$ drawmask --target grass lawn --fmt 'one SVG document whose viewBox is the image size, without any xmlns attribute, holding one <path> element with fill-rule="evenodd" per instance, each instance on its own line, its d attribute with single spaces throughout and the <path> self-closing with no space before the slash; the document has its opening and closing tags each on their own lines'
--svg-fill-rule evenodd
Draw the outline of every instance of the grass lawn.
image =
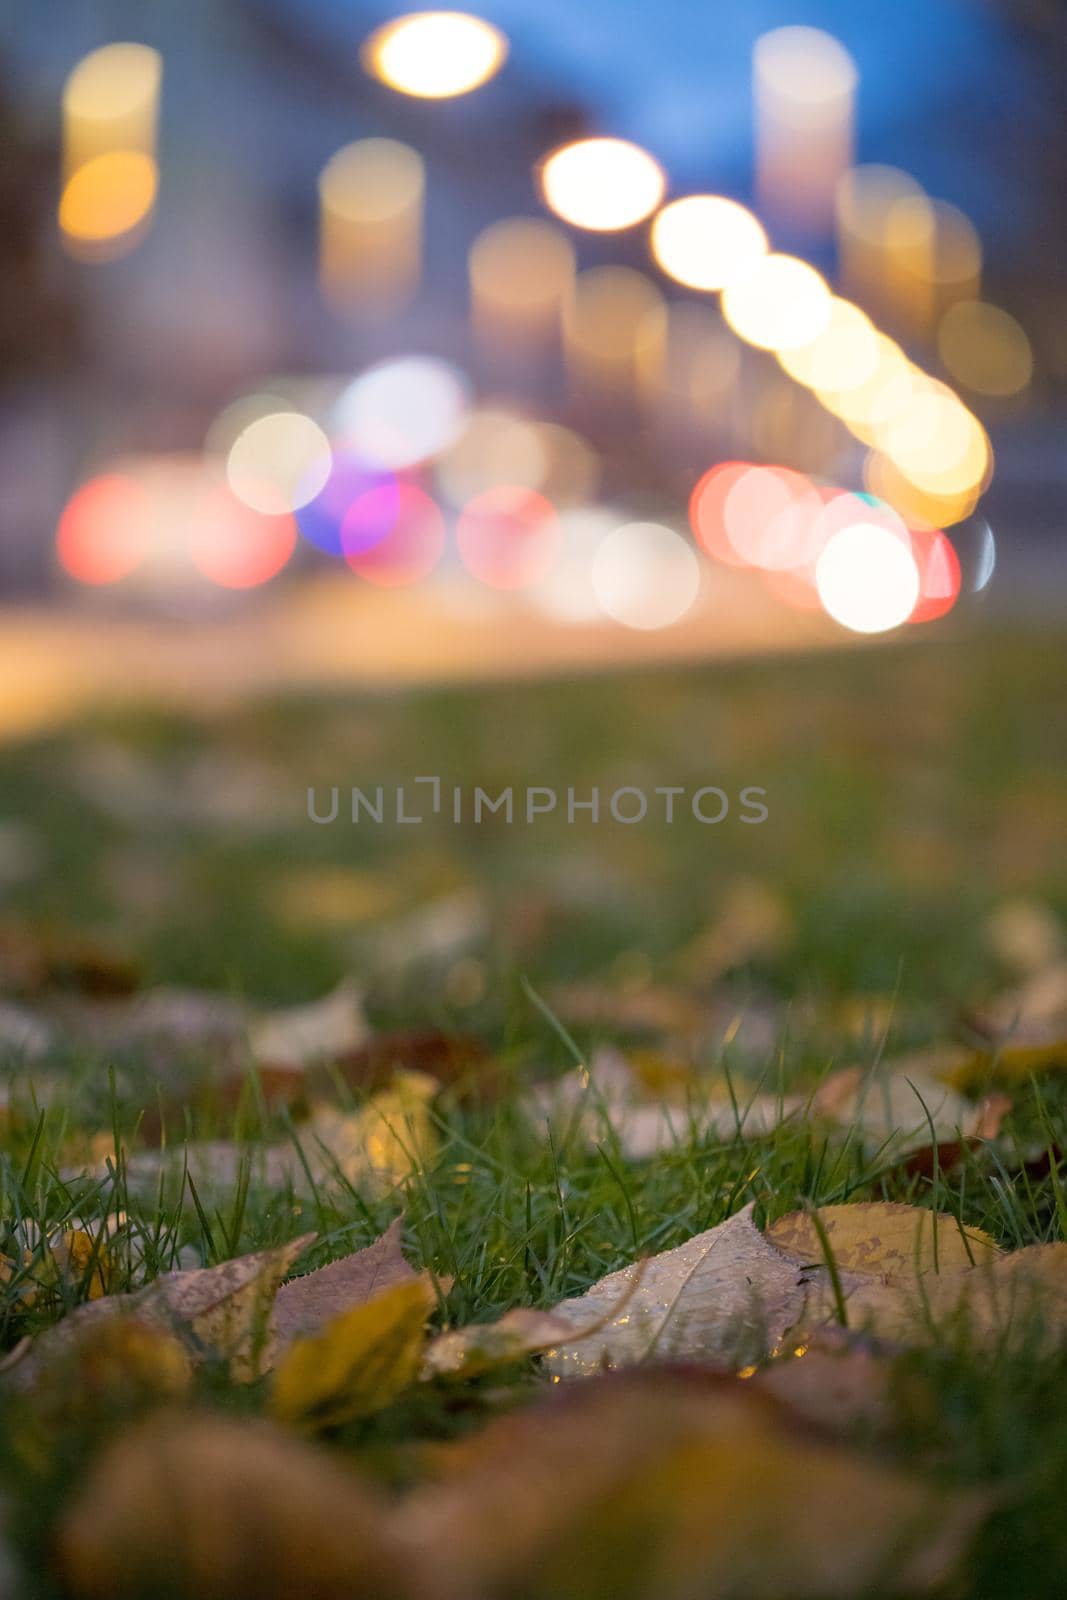
<svg viewBox="0 0 1067 1600">
<path fill-rule="evenodd" d="M 675 1247 L 755 1201 L 761 1224 L 804 1207 L 891 1200 L 950 1213 L 1007 1249 L 1067 1240 L 1067 1047 L 1014 1074 L 997 1136 L 922 1169 L 800 1115 L 763 1134 L 692 1127 L 644 1160 L 629 1155 L 607 1121 L 593 1139 L 578 1116 L 554 1118 L 550 1136 L 528 1108 L 531 1083 L 572 1074 L 605 1046 L 636 1054 L 646 1071 L 686 1076 L 689 1106 L 712 1083 L 737 1096 L 814 1092 L 834 1071 L 953 1041 L 973 1045 L 982 1006 L 1016 980 L 989 919 L 1005 902 L 1034 901 L 1067 921 L 1067 653 L 1062 636 L 946 633 L 918 642 L 817 659 L 676 668 L 562 682 L 275 700 L 200 719 L 154 710 L 109 712 L 6 749 L 0 758 L 0 980 L 17 1018 L 0 1017 L 9 1086 L 3 1140 L 2 1347 L 51 1326 L 95 1290 L 97 1254 L 76 1271 L 56 1268 L 48 1243 L 75 1228 L 97 1242 L 118 1214 L 126 1249 L 110 1248 L 108 1292 L 317 1233 L 301 1271 L 368 1245 L 403 1211 L 406 1257 L 450 1284 L 431 1320 L 442 1327 L 491 1320 L 516 1307 L 552 1307 L 621 1266 Z M 877 1353 L 890 1398 L 882 1419 L 822 1419 L 837 1446 L 942 1487 L 981 1488 L 986 1508 L 951 1592 L 991 1599 L 1059 1594 L 1067 1561 L 1067 1347 L 985 1349 L 950 1336 Z M 352 976 L 375 1034 L 479 1039 L 487 1050 L 431 1101 L 429 1154 L 400 1183 L 259 1178 L 254 1149 L 299 1140 L 307 1106 L 242 1060 L 239 1096 L 204 1037 L 143 1044 L 97 1026 L 158 985 L 194 989 L 265 1011 L 315 1000 Z M 78 1381 L 58 1366 L 53 1385 L 10 1394 L 2 1418 L 7 1540 L 34 1596 L 103 1593 L 102 1581 L 55 1562 L 56 1531 L 102 1444 L 159 1401 L 134 1383 Z M 550 1388 L 534 1360 L 518 1360 L 475 1379 L 409 1385 L 389 1405 L 320 1433 L 318 1447 L 398 1495 L 446 1470 L 449 1448 Z M 633 826 L 606 813 L 616 789 L 720 787 L 735 804 L 714 827 L 680 809 L 668 825 L 659 801 Z M 645 1595 L 638 1564 L 611 1577 L 592 1560 L 567 1577 L 513 1573 L 494 1595 Z M 413 779 L 440 776 L 444 813 L 412 825 L 345 818 L 351 787 L 427 797 Z M 237 1167 L 230 1183 L 175 1186 L 159 1161 L 160 1129 L 170 1152 L 187 1141 L 235 1141 Z M 245 1417 L 265 1409 L 266 1382 L 236 1385 L 207 1360 L 184 1402 Z M 353 1117 L 381 1085 L 381 1061 L 364 1081 L 318 1066 L 311 1091 Z M 473 788 L 515 790 L 519 815 L 470 817 Z M 520 821 L 523 791 L 536 785 L 560 794 L 555 811 Z M 767 821 L 742 823 L 735 798 L 745 786 L 766 790 Z M 309 786 L 323 807 L 334 784 L 342 791 L 339 820 L 319 826 L 306 816 Z M 598 786 L 602 816 L 566 815 L 567 787 L 582 801 Z M 32 1061 L 14 1039 L 28 1015 L 44 1030 Z M 452 787 L 465 791 L 463 821 L 450 817 Z M 892 1570 L 866 1593 L 898 1595 Z M 154 1593 L 189 1592 L 164 1572 Z"/>
</svg>

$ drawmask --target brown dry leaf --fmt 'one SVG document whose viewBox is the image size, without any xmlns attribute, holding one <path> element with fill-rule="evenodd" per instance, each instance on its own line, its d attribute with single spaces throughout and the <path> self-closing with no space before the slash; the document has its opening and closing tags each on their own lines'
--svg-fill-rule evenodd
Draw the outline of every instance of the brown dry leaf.
<svg viewBox="0 0 1067 1600">
<path fill-rule="evenodd" d="M 427 1379 L 440 1376 L 472 1377 L 497 1367 L 511 1364 L 555 1346 L 573 1332 L 572 1324 L 559 1315 L 527 1308 L 518 1308 L 508 1312 L 492 1324 L 474 1324 L 446 1331 L 431 1340 L 424 1353 L 421 1376 Z"/>
<path fill-rule="evenodd" d="M 1010 1103 L 1003 1095 L 976 1103 L 967 1099 L 940 1076 L 954 1056 L 937 1050 L 891 1059 L 874 1072 L 865 1073 L 849 1068 L 827 1081 L 815 1106 L 842 1126 L 856 1128 L 863 1134 L 865 1144 L 878 1150 L 881 1156 L 896 1160 L 943 1145 L 994 1138 Z M 831 1104 L 827 1092 L 836 1081 L 837 1092 Z"/>
<path fill-rule="evenodd" d="M 690 1373 L 615 1375 L 551 1393 L 541 1404 L 490 1423 L 480 1435 L 453 1448 L 455 1465 L 439 1482 L 416 1491 L 398 1514 L 399 1533 L 421 1561 L 426 1589 L 452 1597 L 506 1595 L 512 1600 L 542 1600 L 561 1595 L 608 1595 L 617 1600 L 849 1600 L 891 1584 L 894 1593 L 920 1594 L 943 1585 L 954 1573 L 987 1504 L 984 1496 L 949 1492 L 807 1435 L 777 1407 L 745 1385 Z"/>
<path fill-rule="evenodd" d="M 139 986 L 140 976 L 137 966 L 125 953 L 102 940 L 81 933 L 39 928 L 15 921 L 5 921 L 0 926 L 0 989 L 11 994 L 28 995 L 51 989 L 66 990 L 100 998 L 129 995 Z"/>
<path fill-rule="evenodd" d="M 575 1328 L 574 1341 L 549 1349 L 545 1364 L 555 1377 L 588 1376 L 606 1368 L 629 1365 L 652 1358 L 661 1361 L 698 1360 L 732 1369 L 757 1360 L 776 1346 L 803 1314 L 806 1292 L 804 1276 L 795 1262 L 773 1246 L 753 1224 L 751 1204 L 729 1219 L 674 1249 L 607 1275 L 583 1296 L 563 1302 L 552 1313 Z"/>
<path fill-rule="evenodd" d="M 227 1361 L 230 1378 L 237 1382 L 251 1381 L 272 1367 L 274 1356 L 273 1306 L 281 1281 L 315 1236 L 310 1233 L 279 1247 L 236 1258 L 213 1267 L 162 1275 L 141 1293 L 139 1309 L 163 1317 L 203 1354 Z"/>
<path fill-rule="evenodd" d="M 335 1317 L 364 1303 L 383 1290 L 414 1279 L 417 1275 L 401 1253 L 403 1218 L 398 1216 L 385 1232 L 370 1245 L 339 1260 L 282 1284 L 275 1301 L 275 1331 L 278 1350 L 284 1350 L 294 1338 L 316 1333 Z"/>
<path fill-rule="evenodd" d="M 303 1427 L 329 1429 L 380 1410 L 391 1402 L 418 1378 L 425 1338 L 425 1321 L 436 1304 L 436 1291 L 430 1274 L 420 1274 L 383 1290 L 371 1299 L 335 1317 L 317 1335 L 292 1341 L 274 1373 L 271 1410 L 278 1420 Z"/>
<path fill-rule="evenodd" d="M 481 1038 L 470 1034 L 452 1034 L 430 1029 L 411 1032 L 398 1032 L 375 1035 L 359 1048 L 339 1058 L 335 1070 L 352 1089 L 378 1089 L 387 1085 L 399 1070 L 431 1076 L 442 1087 L 454 1087 L 478 1101 L 495 1100 L 503 1085 L 505 1075 Z"/>
<path fill-rule="evenodd" d="M 887 1284 L 877 1281 L 862 1284 L 848 1299 L 849 1325 L 863 1328 L 889 1343 L 913 1345 L 956 1335 L 993 1355 L 1011 1351 L 1035 1358 L 1062 1350 L 1067 1342 L 1067 1243 L 1028 1247 L 985 1260 L 970 1271 L 923 1278 L 920 1284 Z"/>
<path fill-rule="evenodd" d="M 112 1295 L 84 1304 L 38 1336 L 23 1357 L 9 1369 L 11 1380 L 21 1388 L 35 1383 L 51 1362 L 71 1352 L 85 1334 L 105 1320 L 127 1318 L 177 1334 L 195 1361 L 213 1358 L 226 1361 L 231 1379 L 237 1382 L 251 1381 L 270 1368 L 274 1357 L 273 1304 L 280 1282 L 315 1236 L 309 1234 L 278 1247 L 236 1258 L 213 1267 L 166 1273 L 135 1293 Z"/>
<path fill-rule="evenodd" d="M 196 1600 L 294 1600 L 381 1600 L 381 1596 L 411 1596 L 402 1561 L 389 1537 L 387 1512 L 373 1491 L 329 1455 L 258 1420 L 160 1414 L 115 1439 L 96 1460 L 83 1487 L 60 1520 L 55 1548 L 66 1591 L 80 1600 L 157 1600 L 163 1579 L 169 1595 Z"/>
</svg>

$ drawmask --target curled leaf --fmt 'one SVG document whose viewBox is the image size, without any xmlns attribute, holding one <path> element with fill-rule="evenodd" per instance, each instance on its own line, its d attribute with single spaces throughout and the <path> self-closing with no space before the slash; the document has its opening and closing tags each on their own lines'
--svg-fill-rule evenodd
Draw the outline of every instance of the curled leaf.
<svg viewBox="0 0 1067 1600">
<path fill-rule="evenodd" d="M 312 1428 L 331 1428 L 378 1410 L 391 1403 L 418 1375 L 425 1340 L 424 1323 L 437 1301 L 433 1281 L 427 1273 L 394 1285 L 364 1303 L 331 1319 L 319 1334 L 291 1342 L 275 1373 L 272 1400 L 273 1416 L 284 1422 Z"/>
</svg>

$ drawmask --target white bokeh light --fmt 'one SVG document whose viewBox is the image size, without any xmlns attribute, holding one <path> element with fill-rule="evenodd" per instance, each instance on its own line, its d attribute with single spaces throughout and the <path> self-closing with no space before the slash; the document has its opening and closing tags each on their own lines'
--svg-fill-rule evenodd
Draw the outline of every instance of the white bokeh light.
<svg viewBox="0 0 1067 1600">
<path fill-rule="evenodd" d="M 613 231 L 628 228 L 645 219 L 660 203 L 667 185 L 663 170 L 650 154 L 628 141 L 611 138 L 588 138 L 569 145 L 548 156 L 541 170 L 541 187 L 546 204 L 557 215 L 573 225 L 592 231 Z"/>
<path fill-rule="evenodd" d="M 344 390 L 334 410 L 333 422 L 340 444 L 370 466 L 392 469 L 407 467 L 436 456 L 457 440 L 465 427 L 469 403 L 469 388 L 463 373 L 448 363 L 432 357 L 409 356 L 383 362 L 367 369 Z"/>
<path fill-rule="evenodd" d="M 591 582 L 598 601 L 605 614 L 631 629 L 646 630 L 662 629 L 678 621 L 692 607 L 700 588 L 701 572 L 694 548 L 673 529 L 655 522 L 631 522 L 616 528 L 600 542 L 592 562 Z"/>
<path fill-rule="evenodd" d="M 315 498 L 329 478 L 332 462 L 331 446 L 323 430 L 309 417 L 297 411 L 276 411 L 257 417 L 240 432 L 230 448 L 226 463 L 227 478 L 234 495 L 249 508 L 267 515 L 280 515 L 297 510 Z"/>
<path fill-rule="evenodd" d="M 920 597 L 920 573 L 907 539 L 873 522 L 860 522 L 840 529 L 829 540 L 818 559 L 815 574 L 817 593 L 825 611 L 836 621 L 853 632 L 869 634 L 885 632 L 903 624 L 913 612 Z"/>
</svg>

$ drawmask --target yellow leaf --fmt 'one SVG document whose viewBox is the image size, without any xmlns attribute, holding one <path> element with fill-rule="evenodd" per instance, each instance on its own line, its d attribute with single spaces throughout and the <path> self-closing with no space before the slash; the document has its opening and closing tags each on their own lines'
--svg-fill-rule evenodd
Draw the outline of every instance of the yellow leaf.
<svg viewBox="0 0 1067 1600">
<path fill-rule="evenodd" d="M 81 1284 L 87 1280 L 89 1300 L 98 1299 L 108 1293 L 113 1275 L 113 1265 L 102 1240 L 94 1238 L 83 1229 L 77 1228 L 65 1231 L 61 1239 L 51 1245 L 51 1253 L 61 1275 L 74 1284 Z"/>
<path fill-rule="evenodd" d="M 418 1377 L 425 1337 L 424 1324 L 437 1299 L 431 1277 L 423 1273 L 410 1282 L 402 1282 L 330 1321 L 319 1335 L 294 1341 L 280 1362 L 274 1377 L 272 1412 L 280 1420 L 309 1427 L 330 1428 L 385 1407 Z"/>
<path fill-rule="evenodd" d="M 422 1375 L 427 1378 L 444 1375 L 466 1378 L 480 1374 L 497 1367 L 514 1363 L 528 1356 L 557 1345 L 573 1331 L 571 1324 L 554 1314 L 527 1308 L 518 1308 L 504 1314 L 497 1322 L 490 1324 L 474 1324 L 444 1332 L 431 1341 L 425 1352 Z"/>
<path fill-rule="evenodd" d="M 910 1279 L 932 1271 L 947 1273 L 968 1269 L 978 1261 L 995 1256 L 998 1248 L 992 1239 L 976 1228 L 963 1228 L 953 1216 L 902 1204 L 874 1202 L 830 1206 L 819 1209 L 818 1218 L 825 1235 L 825 1244 L 810 1212 L 793 1212 L 766 1228 L 766 1239 L 800 1265 L 828 1266 L 828 1252 L 839 1272 Z"/>
</svg>

